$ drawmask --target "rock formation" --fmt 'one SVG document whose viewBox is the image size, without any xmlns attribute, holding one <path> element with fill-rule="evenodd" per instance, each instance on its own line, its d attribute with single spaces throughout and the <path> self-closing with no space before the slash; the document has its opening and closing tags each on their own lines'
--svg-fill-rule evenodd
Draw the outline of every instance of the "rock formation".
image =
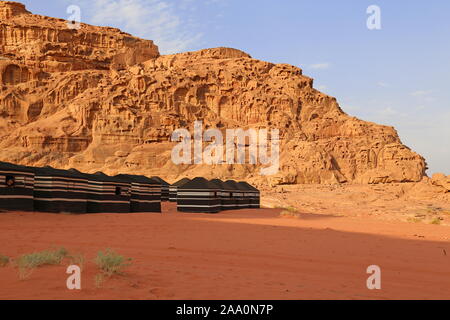
<svg viewBox="0 0 450 320">
<path fill-rule="evenodd" d="M 432 176 L 431 181 L 432 185 L 440 187 L 443 192 L 450 193 L 450 175 L 446 176 L 445 175 L 441 173 L 437 173 Z"/>
<path fill-rule="evenodd" d="M 228 48 L 216 48 L 178 54 L 161 56 L 152 41 L 140 39 L 112 28 L 98 27 L 82 24 L 79 30 L 68 29 L 68 21 L 31 14 L 19 3 L 5 1 L 0 3 L 0 160 L 29 165 L 50 165 L 61 168 L 73 167 L 89 172 L 101 170 L 107 173 L 138 173 L 162 176 L 172 181 L 183 175 L 243 179 L 271 185 L 298 183 L 379 183 L 420 181 L 425 174 L 426 164 L 423 158 L 402 144 L 394 128 L 363 121 L 350 116 L 341 110 L 336 99 L 314 89 L 312 79 L 303 75 L 300 68 L 285 64 L 275 64 L 254 59 L 242 51 Z M 259 175 L 259 165 L 174 165 L 170 157 L 174 143 L 169 140 L 174 129 L 186 127 L 192 130 L 193 120 L 203 120 L 205 128 L 278 128 L 280 132 L 281 159 L 279 174 L 265 177 Z"/>
</svg>

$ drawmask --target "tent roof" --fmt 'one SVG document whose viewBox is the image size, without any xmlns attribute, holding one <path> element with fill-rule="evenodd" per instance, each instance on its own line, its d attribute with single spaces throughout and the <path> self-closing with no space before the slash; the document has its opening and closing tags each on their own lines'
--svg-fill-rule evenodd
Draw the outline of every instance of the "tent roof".
<svg viewBox="0 0 450 320">
<path fill-rule="evenodd" d="M 82 176 L 87 179 L 97 179 L 97 177 L 92 174 L 85 173 L 78 170 L 74 168 L 71 168 L 66 171 L 68 171 L 79 175 Z"/>
<path fill-rule="evenodd" d="M 107 175 L 104 173 L 99 171 L 91 175 L 94 179 L 96 178 L 100 181 L 110 182 L 129 183 L 130 181 L 126 179 L 119 177 L 115 176 L 115 177 Z"/>
<path fill-rule="evenodd" d="M 130 180 L 134 182 L 145 183 L 149 184 L 153 184 L 157 183 L 155 180 L 142 175 L 123 174 L 118 174 L 120 175 L 116 175 L 115 177 L 126 180 Z"/>
<path fill-rule="evenodd" d="M 76 169 L 72 168 L 68 170 L 67 171 L 90 180 L 98 181 L 103 182 L 127 183 L 131 182 L 127 179 L 126 179 L 119 177 L 114 177 L 107 175 L 104 173 L 99 171 L 93 174 L 80 172 Z"/>
<path fill-rule="evenodd" d="M 86 174 L 84 173 L 83 173 L 78 170 L 74 168 L 70 168 L 69 170 L 68 168 L 68 171 L 77 173 L 82 174 Z"/>
<path fill-rule="evenodd" d="M 26 172 L 33 172 L 33 169 L 30 167 L 19 165 L 14 164 L 7 162 L 1 162 L 0 160 L 0 169 L 11 170 L 18 170 Z"/>
<path fill-rule="evenodd" d="M 202 177 L 197 177 L 181 186 L 178 187 L 181 189 L 216 189 L 220 188 L 215 184 L 209 181 Z"/>
<path fill-rule="evenodd" d="M 236 190 L 246 191 L 250 190 L 241 185 L 235 181 L 233 180 L 228 180 L 223 183 Z"/>
<path fill-rule="evenodd" d="M 157 176 L 152 176 L 151 179 L 153 179 L 157 181 L 159 182 L 157 183 L 161 183 L 160 184 L 169 186 L 170 184 L 161 178 Z"/>
<path fill-rule="evenodd" d="M 210 180 L 210 182 L 215 184 L 220 188 L 223 190 L 228 191 L 232 191 L 237 190 L 237 189 L 234 184 L 230 183 L 227 183 L 219 179 L 212 179 L 214 180 Z"/>
<path fill-rule="evenodd" d="M 191 179 L 187 178 L 183 178 L 181 179 L 171 185 L 174 186 L 180 186 L 185 184 L 186 183 L 191 181 Z"/>
<path fill-rule="evenodd" d="M 86 177 L 83 173 L 70 170 L 57 169 L 50 166 L 45 166 L 43 167 L 32 167 L 33 170 L 36 175 L 47 175 L 59 177 L 76 178 L 80 179 L 81 178 L 86 178 Z"/>
<path fill-rule="evenodd" d="M 219 179 L 213 179 L 208 181 L 211 183 L 213 183 L 221 187 L 223 186 L 223 181 Z"/>
<path fill-rule="evenodd" d="M 238 184 L 246 188 L 247 188 L 247 190 L 255 191 L 259 191 L 259 190 L 245 181 L 242 181 L 238 182 Z"/>
</svg>

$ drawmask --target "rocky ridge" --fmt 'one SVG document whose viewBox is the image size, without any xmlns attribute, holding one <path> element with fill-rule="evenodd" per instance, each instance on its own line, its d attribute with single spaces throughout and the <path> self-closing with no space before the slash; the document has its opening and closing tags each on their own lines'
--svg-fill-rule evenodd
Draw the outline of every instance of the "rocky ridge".
<svg viewBox="0 0 450 320">
<path fill-rule="evenodd" d="M 276 64 L 258 60 L 239 50 L 228 48 L 216 48 L 170 55 L 161 55 L 153 41 L 136 38 L 117 29 L 83 24 L 79 30 L 67 28 L 68 21 L 31 14 L 19 2 L 1 1 L 0 6 L 0 96 L 1 160 L 30 165 L 50 165 L 61 168 L 73 167 L 90 172 L 101 170 L 110 174 L 122 172 L 159 175 L 173 181 L 181 176 L 198 176 L 247 179 L 259 185 L 308 184 L 418 182 L 425 176 L 426 164 L 424 158 L 403 145 L 395 129 L 351 117 L 340 108 L 336 99 L 316 90 L 312 79 L 304 75 L 300 68 L 286 64 Z M 194 120 L 202 120 L 205 128 L 218 128 L 224 131 L 228 128 L 276 128 L 280 130 L 280 171 L 276 175 L 264 177 L 259 174 L 260 165 L 175 165 L 170 158 L 174 142 L 170 141 L 171 132 L 178 128 L 192 128 Z"/>
</svg>

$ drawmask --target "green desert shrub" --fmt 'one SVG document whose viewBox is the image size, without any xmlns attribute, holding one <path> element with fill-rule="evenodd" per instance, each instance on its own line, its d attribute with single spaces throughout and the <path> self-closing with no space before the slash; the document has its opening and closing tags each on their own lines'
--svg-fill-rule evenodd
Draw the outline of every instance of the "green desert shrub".
<svg viewBox="0 0 450 320">
<path fill-rule="evenodd" d="M 102 273 L 98 273 L 100 274 L 96 274 L 94 278 L 95 283 L 95 287 L 97 288 L 101 288 L 104 282 L 105 278 L 104 279 L 104 274 Z"/>
<path fill-rule="evenodd" d="M 407 222 L 415 223 L 419 223 L 423 220 L 422 219 L 415 217 L 408 217 L 407 220 Z"/>
<path fill-rule="evenodd" d="M 19 270 L 19 278 L 24 279 L 28 277 L 32 273 L 35 268 L 45 265 L 57 265 L 61 264 L 62 260 L 68 255 L 68 251 L 62 247 L 56 249 L 30 253 L 31 254 L 25 254 L 19 257 L 16 261 L 17 266 Z"/>
<path fill-rule="evenodd" d="M 273 208 L 279 209 L 283 209 L 285 211 L 293 212 L 297 212 L 298 210 L 298 209 L 292 206 L 284 206 L 278 205 Z"/>
<path fill-rule="evenodd" d="M 279 208 L 284 210 L 279 213 L 280 217 L 287 217 L 300 218 L 300 214 L 298 211 L 298 209 L 292 206 L 288 206 L 286 207 L 279 207 Z"/>
<path fill-rule="evenodd" d="M 85 262 L 85 258 L 83 254 L 79 253 L 75 253 L 68 256 L 67 257 L 69 260 L 71 265 L 76 265 L 80 267 L 81 271 L 83 270 Z"/>
<path fill-rule="evenodd" d="M 39 267 L 43 265 L 59 265 L 62 261 L 68 254 L 67 250 L 62 247 L 57 249 L 51 250 L 46 250 L 39 252 L 34 252 L 29 254 L 25 254 L 19 257 L 17 261 L 17 266 L 24 268 L 35 268 Z"/>
<path fill-rule="evenodd" d="M 300 218 L 301 217 L 300 213 L 293 211 L 285 210 L 280 213 L 280 217 L 296 218 Z"/>
<path fill-rule="evenodd" d="M 104 251 L 99 251 L 94 261 L 98 267 L 102 270 L 103 273 L 109 276 L 116 274 L 121 274 L 124 268 L 130 265 L 131 258 L 127 258 L 123 256 L 118 254 L 109 248 Z"/>
<path fill-rule="evenodd" d="M 9 263 L 10 259 L 8 256 L 2 255 L 0 253 L 0 267 L 4 267 Z"/>
<path fill-rule="evenodd" d="M 439 225 L 441 224 L 441 220 L 438 218 L 434 218 L 430 223 L 432 224 Z"/>
</svg>

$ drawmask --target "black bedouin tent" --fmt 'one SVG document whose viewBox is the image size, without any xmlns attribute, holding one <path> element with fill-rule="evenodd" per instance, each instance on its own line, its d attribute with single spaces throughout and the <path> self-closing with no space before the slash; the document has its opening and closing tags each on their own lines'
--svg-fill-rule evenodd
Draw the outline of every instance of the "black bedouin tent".
<svg viewBox="0 0 450 320">
<path fill-rule="evenodd" d="M 47 166 L 33 168 L 35 176 L 34 191 L 34 210 L 37 211 L 57 213 L 61 212 L 74 213 L 87 213 L 87 193 L 88 185 L 86 177 L 81 173 L 72 171 L 57 169 Z"/>
<path fill-rule="evenodd" d="M 122 178 L 109 176 L 101 172 L 98 172 L 94 174 L 88 174 L 88 185 L 89 187 L 87 203 L 87 212 L 92 213 L 127 213 L 131 212 L 130 195 L 131 181 Z"/>
<path fill-rule="evenodd" d="M 0 162 L 0 210 L 23 211 L 33 211 L 33 197 L 34 175 L 33 170 L 30 168 L 5 162 Z"/>
<path fill-rule="evenodd" d="M 151 179 L 153 179 L 157 181 L 161 186 L 161 201 L 169 201 L 169 190 L 170 184 L 161 178 L 156 176 L 152 176 Z"/>
<path fill-rule="evenodd" d="M 130 200 L 131 204 L 131 212 L 161 212 L 161 185 L 156 181 L 145 176 L 141 175 L 120 174 L 120 175 L 115 176 L 122 179 L 131 181 L 131 196 Z"/>
<path fill-rule="evenodd" d="M 233 193 L 235 190 L 234 186 L 228 183 L 226 183 L 219 179 L 212 179 L 214 180 L 210 180 L 210 182 L 216 184 L 220 189 L 220 194 L 219 192 L 221 203 L 221 210 L 232 210 L 237 208 L 235 198 L 233 197 Z"/>
<path fill-rule="evenodd" d="M 251 200 L 250 202 L 251 206 L 251 208 L 260 208 L 260 191 L 256 188 L 250 184 L 244 181 L 242 181 L 237 184 L 241 185 L 249 190 L 249 196 Z"/>
<path fill-rule="evenodd" d="M 246 197 L 246 192 L 248 192 L 247 188 L 243 186 L 238 184 L 236 181 L 232 180 L 228 180 L 224 182 L 233 190 L 232 195 L 235 201 L 235 209 L 237 209 L 250 208 L 251 204 L 250 199 Z"/>
<path fill-rule="evenodd" d="M 197 177 L 179 187 L 177 193 L 177 205 L 178 211 L 187 212 L 195 212 L 216 213 L 220 211 L 221 205 L 219 193 L 220 193 L 220 188 L 215 185 L 204 178 Z"/>
<path fill-rule="evenodd" d="M 250 191 L 251 197 L 251 207 L 254 208 L 260 208 L 261 198 L 261 194 L 258 189 L 253 186 L 247 182 L 243 181 L 239 182 L 239 184 L 244 185 L 246 185 Z"/>
<path fill-rule="evenodd" d="M 189 178 L 184 178 L 180 180 L 179 180 L 171 185 L 170 184 L 169 191 L 169 201 L 172 202 L 176 202 L 177 200 L 177 190 L 179 186 L 183 185 L 188 182 L 191 181 Z"/>
</svg>

